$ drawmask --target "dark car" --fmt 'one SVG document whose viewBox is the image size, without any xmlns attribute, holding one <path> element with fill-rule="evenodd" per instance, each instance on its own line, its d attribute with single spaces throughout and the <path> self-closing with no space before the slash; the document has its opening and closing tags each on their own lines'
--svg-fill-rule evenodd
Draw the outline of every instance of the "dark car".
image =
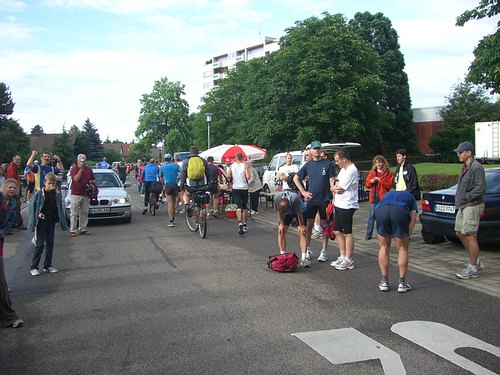
<svg viewBox="0 0 500 375">
<path fill-rule="evenodd" d="M 459 242 L 454 230 L 456 211 L 454 202 L 457 186 L 456 184 L 449 188 L 425 193 L 424 192 L 422 202 L 422 213 L 418 216 L 422 225 L 422 235 L 425 243 L 438 243 L 447 240 L 455 242 Z M 483 242 L 500 241 L 500 168 L 485 169 L 487 190 L 484 196 L 485 209 L 481 217 L 478 234 L 478 241 Z"/>
</svg>

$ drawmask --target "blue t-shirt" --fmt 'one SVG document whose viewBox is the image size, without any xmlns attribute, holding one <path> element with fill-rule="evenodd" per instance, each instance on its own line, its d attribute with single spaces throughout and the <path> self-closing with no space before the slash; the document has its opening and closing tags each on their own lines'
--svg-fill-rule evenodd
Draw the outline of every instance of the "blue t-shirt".
<svg viewBox="0 0 500 375">
<path fill-rule="evenodd" d="M 404 207 L 408 209 L 408 211 L 414 211 L 418 212 L 417 204 L 415 199 L 413 195 L 406 191 L 397 191 L 393 190 L 386 193 L 380 202 L 376 205 L 376 209 L 380 207 L 389 205 L 392 206 L 397 206 Z"/>
<path fill-rule="evenodd" d="M 275 195 L 275 206 L 277 210 L 279 201 L 285 197 L 289 198 L 290 205 L 286 215 L 292 216 L 300 212 L 304 213 L 306 209 L 304 202 L 300 198 L 297 193 L 289 191 L 279 192 L 279 193 Z"/>
<path fill-rule="evenodd" d="M 109 168 L 109 164 L 107 162 L 103 161 L 99 162 L 98 165 L 99 169 L 107 169 Z"/>
<path fill-rule="evenodd" d="M 52 165 L 48 165 L 36 164 L 32 167 L 32 171 L 34 172 L 35 176 L 35 186 L 36 190 L 39 190 L 44 185 L 45 175 L 48 173 L 53 172 L 57 175 L 62 172 L 61 171 L 60 169 L 56 167 L 52 167 Z"/>
<path fill-rule="evenodd" d="M 305 163 L 297 173 L 298 176 L 302 181 L 307 175 L 308 179 L 308 191 L 312 193 L 310 200 L 325 202 L 332 199 L 332 194 L 330 190 L 330 178 L 335 177 L 337 174 L 331 161 L 324 159 L 318 160 L 320 161 L 311 160 Z"/>
<path fill-rule="evenodd" d="M 176 163 L 168 162 L 162 166 L 161 171 L 161 176 L 162 176 L 164 180 L 164 184 L 177 184 L 178 180 L 178 176 L 180 172 L 180 168 Z"/>
<path fill-rule="evenodd" d="M 152 163 L 149 163 L 143 168 L 142 177 L 143 182 L 154 182 L 158 180 L 158 177 L 160 172 L 159 168 L 156 164 Z"/>
</svg>

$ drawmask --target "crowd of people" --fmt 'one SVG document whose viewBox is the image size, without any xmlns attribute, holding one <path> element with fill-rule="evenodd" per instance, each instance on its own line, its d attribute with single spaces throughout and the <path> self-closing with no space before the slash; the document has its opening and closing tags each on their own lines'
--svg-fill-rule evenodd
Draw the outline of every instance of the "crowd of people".
<svg viewBox="0 0 500 375">
<path fill-rule="evenodd" d="M 278 175 L 283 184 L 281 190 L 275 194 L 274 201 L 278 216 L 278 246 L 281 254 L 287 253 L 286 235 L 293 220 L 297 221 L 302 268 L 310 268 L 312 263 L 311 237 L 316 230 L 322 238 L 322 247 L 317 258 L 317 262 L 327 262 L 329 258 L 328 249 L 329 236 L 323 235 L 328 206 L 333 203 L 335 207 L 333 231 L 337 240 L 339 255 L 329 264 L 338 271 L 354 270 L 354 250 L 353 219 L 359 206 L 358 199 L 359 172 L 346 150 L 338 149 L 330 160 L 318 141 L 313 141 L 306 153 L 305 162 L 300 169 L 292 163 L 292 155 L 287 155 L 285 164 L 279 168 Z M 65 231 L 68 227 L 58 177 L 65 171 L 60 157 L 42 152 L 40 163 L 35 160 L 37 152 L 33 151 L 23 172 L 30 175 L 24 196 L 29 202 L 28 226 L 24 225 L 21 213 L 21 185 L 22 161 L 19 155 L 14 156 L 9 164 L 3 163 L 0 168 L 0 325 L 17 328 L 24 324 L 12 306 L 9 289 L 5 278 L 3 259 L 4 237 L 13 233 L 13 229 L 34 231 L 33 243 L 34 247 L 30 270 L 32 276 L 40 276 L 39 265 L 44 252 L 43 271 L 50 274 L 59 272 L 52 264 L 56 223 Z M 163 187 L 161 195 L 168 206 L 169 228 L 174 226 L 176 212 L 183 212 L 192 194 L 199 189 L 210 192 L 209 214 L 216 217 L 220 206 L 221 189 L 231 192 L 231 198 L 236 207 L 239 236 L 248 232 L 248 200 L 250 196 L 250 215 L 258 213 L 259 196 L 262 186 L 258 173 L 240 152 L 236 154 L 234 161 L 226 160 L 226 168 L 215 165 L 213 157 L 201 158 L 197 146 L 192 146 L 188 157 L 183 162 L 166 153 L 162 165 L 154 158 L 145 163 L 140 159 L 129 171 L 122 163 L 116 171 L 124 182 L 128 172 L 135 168 L 138 191 L 144 198 L 144 215 L 149 202 L 149 192 L 153 183 L 160 181 Z M 389 291 L 388 265 L 391 242 L 394 237 L 398 254 L 398 292 L 405 293 L 412 289 L 406 280 L 409 258 L 409 240 L 416 222 L 420 192 L 416 171 L 407 158 L 407 152 L 402 149 L 396 151 L 397 167 L 392 173 L 383 155 L 374 156 L 372 167 L 363 184 L 370 192 L 369 199 L 370 209 L 365 240 L 372 239 L 375 225 L 379 242 L 378 260 L 381 276 L 379 287 L 381 291 Z M 459 179 L 455 203 L 457 210 L 455 232 L 469 254 L 468 266 L 457 277 L 463 279 L 477 278 L 482 267 L 477 239 L 478 224 L 484 207 L 483 197 L 486 188 L 485 173 L 480 163 L 474 160 L 473 145 L 469 142 L 463 142 L 454 150 L 463 166 Z M 95 185 L 95 177 L 84 154 L 79 154 L 68 173 L 72 181 L 70 195 L 70 236 L 91 235 L 87 227 L 89 203 L 93 198 L 90 186 Z M 105 158 L 96 167 L 110 168 Z"/>
</svg>

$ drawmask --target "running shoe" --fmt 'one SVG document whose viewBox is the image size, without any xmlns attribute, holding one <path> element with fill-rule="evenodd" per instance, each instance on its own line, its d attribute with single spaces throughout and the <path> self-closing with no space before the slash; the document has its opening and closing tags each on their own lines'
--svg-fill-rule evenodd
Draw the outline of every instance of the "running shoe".
<svg viewBox="0 0 500 375">
<path fill-rule="evenodd" d="M 335 269 L 340 270 L 350 270 L 354 269 L 354 264 L 353 260 L 348 258 L 344 258 L 339 265 L 335 266 Z"/>
<path fill-rule="evenodd" d="M 319 257 L 318 257 L 317 261 L 320 262 L 326 262 L 328 259 L 328 255 L 326 251 L 324 250 L 322 250 Z"/>
<path fill-rule="evenodd" d="M 398 292 L 401 293 L 405 293 L 411 290 L 412 289 L 409 283 L 405 282 L 401 283 L 399 283 L 398 288 Z"/>
<path fill-rule="evenodd" d="M 379 285 L 379 289 L 382 291 L 387 291 L 389 290 L 389 286 L 387 281 L 381 281 Z"/>
</svg>

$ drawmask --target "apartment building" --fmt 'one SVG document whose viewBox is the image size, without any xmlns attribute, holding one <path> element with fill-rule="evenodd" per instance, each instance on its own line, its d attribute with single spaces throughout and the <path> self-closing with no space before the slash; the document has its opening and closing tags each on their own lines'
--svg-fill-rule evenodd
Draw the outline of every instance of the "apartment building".
<svg viewBox="0 0 500 375">
<path fill-rule="evenodd" d="M 203 93 L 205 94 L 213 88 L 218 86 L 218 80 L 225 78 L 229 69 L 234 66 L 237 62 L 244 61 L 248 61 L 252 59 L 264 56 L 279 49 L 278 38 L 268 37 L 263 37 L 251 43 L 246 44 L 246 45 L 215 56 L 206 61 L 203 70 Z"/>
</svg>

